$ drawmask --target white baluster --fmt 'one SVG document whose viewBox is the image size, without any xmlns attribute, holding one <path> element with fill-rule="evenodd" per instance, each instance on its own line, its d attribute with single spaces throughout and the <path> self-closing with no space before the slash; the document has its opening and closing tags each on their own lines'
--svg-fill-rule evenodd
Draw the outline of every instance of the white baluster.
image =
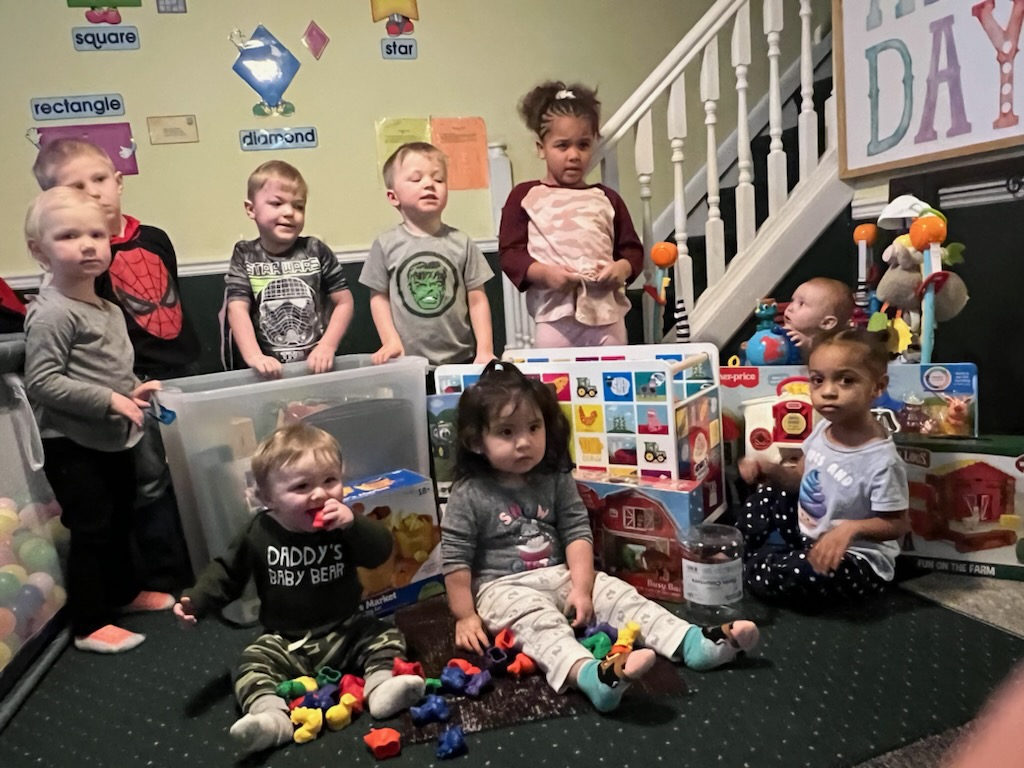
<svg viewBox="0 0 1024 768">
<path fill-rule="evenodd" d="M 764 0 L 763 11 L 763 28 L 767 38 L 769 65 L 769 132 L 771 139 L 767 164 L 769 215 L 773 215 L 783 207 L 788 195 L 788 184 L 786 158 L 782 141 L 782 117 L 781 90 L 779 74 L 780 36 L 783 26 L 782 0 Z"/>
<path fill-rule="evenodd" d="M 833 84 L 831 93 L 825 104 L 826 151 L 838 147 L 838 126 L 837 105 L 835 89 L 835 76 L 833 70 Z"/>
<path fill-rule="evenodd" d="M 747 103 L 747 74 L 751 59 L 750 24 L 750 3 L 745 3 L 737 12 L 731 42 L 731 63 L 735 70 L 737 97 L 737 124 L 738 184 L 736 190 L 737 255 L 744 253 L 753 241 L 756 233 L 755 195 L 753 183 L 753 167 L 749 131 L 749 115 Z"/>
<path fill-rule="evenodd" d="M 654 170 L 653 137 L 651 113 L 648 111 L 637 123 L 635 131 L 634 162 L 638 178 L 642 215 L 641 236 L 644 253 L 644 282 L 649 283 L 653 277 L 653 267 L 649 257 L 650 248 L 653 243 L 653 229 L 650 200 L 652 195 L 651 180 Z M 654 303 L 652 298 L 645 293 L 643 299 L 643 309 L 645 336 L 649 335 L 653 313 L 659 309 Z M 660 334 L 657 339 L 645 338 L 645 343 L 653 343 L 660 340 Z"/>
<path fill-rule="evenodd" d="M 614 148 L 603 156 L 600 163 L 601 171 L 601 180 L 604 185 L 616 191 L 620 191 L 618 160 L 616 148 Z"/>
<path fill-rule="evenodd" d="M 500 226 L 501 212 L 507 199 L 513 188 L 512 173 L 510 160 L 507 154 L 507 145 L 502 142 L 488 143 L 488 158 L 492 212 L 495 234 L 499 234 Z"/>
<path fill-rule="evenodd" d="M 801 74 L 801 109 L 798 120 L 799 148 L 799 170 L 801 179 L 806 179 L 818 165 L 818 124 L 813 102 L 814 88 L 812 52 L 811 0 L 800 0 L 801 38 L 800 70 Z"/>
<path fill-rule="evenodd" d="M 725 275 L 725 262 L 724 223 L 721 218 L 719 205 L 720 201 L 720 183 L 717 158 L 716 117 L 717 101 L 720 97 L 718 68 L 719 64 L 717 37 L 709 42 L 704 51 L 700 76 L 700 97 L 705 109 L 705 123 L 707 135 L 707 190 L 708 219 L 705 227 L 706 249 L 707 287 L 712 287 Z"/>
<path fill-rule="evenodd" d="M 681 74 L 671 85 L 668 104 L 668 133 L 672 154 L 674 188 L 673 207 L 675 238 L 678 249 L 678 257 L 674 270 L 673 280 L 676 303 L 674 316 L 677 342 L 689 342 L 690 335 L 688 310 L 693 307 L 694 293 L 692 259 L 689 254 L 687 240 L 687 211 L 685 199 L 684 146 L 687 132 L 685 104 L 685 74 Z"/>
</svg>

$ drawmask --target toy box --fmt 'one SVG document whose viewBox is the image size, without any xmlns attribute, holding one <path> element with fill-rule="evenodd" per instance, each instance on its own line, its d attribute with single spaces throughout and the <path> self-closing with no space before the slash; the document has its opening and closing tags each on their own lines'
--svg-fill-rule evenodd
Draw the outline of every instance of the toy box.
<svg viewBox="0 0 1024 768">
<path fill-rule="evenodd" d="M 903 541 L 903 555 L 914 558 L 923 567 L 956 573 L 1024 580 L 1024 542 L 1021 538 L 1024 513 L 1024 436 L 985 437 L 974 439 L 941 439 L 896 435 L 897 448 L 906 466 L 910 488 L 910 519 L 912 531 Z"/>
<path fill-rule="evenodd" d="M 407 470 L 398 470 L 361 479 L 345 487 L 345 500 L 355 514 L 368 516 L 380 521 L 389 528 L 394 538 L 392 554 L 388 561 L 374 569 L 358 568 L 363 590 L 362 609 L 380 615 L 391 613 L 397 608 L 443 592 L 443 578 L 441 568 L 439 517 L 431 479 Z"/>
<path fill-rule="evenodd" d="M 577 486 L 589 513 L 594 539 L 595 567 L 630 583 L 644 596 L 654 599 L 676 602 L 683 602 L 682 554 L 679 532 L 704 521 L 704 495 L 699 482 L 691 480 L 671 480 L 628 484 L 605 476 L 593 477 L 584 472 L 576 472 Z"/>
<path fill-rule="evenodd" d="M 20 345 L 20 341 L 0 340 L 0 445 L 4 445 L 0 473 L 0 700 L 22 683 L 38 678 L 44 668 L 37 660 L 65 624 L 59 612 L 66 602 L 65 568 L 69 533 L 60 522 L 61 510 L 42 471 L 43 455 L 41 440 L 21 379 L 13 372 L 20 363 L 11 352 L 12 345 Z M 0 706 L 0 730 L 18 707 Z M 16 690 L 11 701 L 20 695 Z M 48 653 L 44 658 L 56 658 Z"/>
<path fill-rule="evenodd" d="M 806 366 L 781 365 L 757 367 L 747 365 L 720 368 L 722 411 L 725 432 L 739 439 L 741 445 L 730 445 L 727 452 L 760 455 L 767 459 L 778 460 L 780 450 L 799 445 L 809 432 L 815 419 L 806 384 Z M 939 437 L 947 436 L 970 437 L 977 435 L 978 400 L 977 367 L 971 363 L 916 365 L 892 363 L 888 370 L 890 381 L 887 390 L 874 404 L 875 414 L 891 432 Z"/>
<path fill-rule="evenodd" d="M 529 361 L 516 364 L 524 374 L 551 384 L 571 427 L 570 447 L 573 460 L 580 470 L 631 480 L 695 480 L 702 486 L 704 509 L 714 512 L 725 507 L 718 388 L 715 377 L 716 367 L 704 348 L 683 359 L 685 348 L 695 346 L 716 349 L 710 345 L 676 345 L 678 351 L 653 358 L 631 359 L 615 354 L 597 359 L 548 362 Z M 476 382 L 483 367 L 478 365 L 450 365 L 439 367 L 434 375 L 440 393 L 457 393 Z"/>
<path fill-rule="evenodd" d="M 161 428 L 192 566 L 198 573 L 210 559 L 223 553 L 236 533 L 258 506 L 249 461 L 258 443 L 280 425 L 302 420 L 320 427 L 333 435 L 341 446 L 346 477 L 360 477 L 406 468 L 427 476 L 429 471 L 424 382 L 426 359 L 408 356 L 379 366 L 373 366 L 369 355 L 337 356 L 332 372 L 310 375 L 304 363 L 285 364 L 281 380 L 264 381 L 248 370 L 204 375 L 166 381 L 157 396 L 160 405 L 176 412 L 176 421 Z"/>
</svg>

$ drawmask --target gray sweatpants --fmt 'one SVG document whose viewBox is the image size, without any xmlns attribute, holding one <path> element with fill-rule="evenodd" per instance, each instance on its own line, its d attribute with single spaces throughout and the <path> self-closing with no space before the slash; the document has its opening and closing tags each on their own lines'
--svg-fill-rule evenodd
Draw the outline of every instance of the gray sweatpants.
<svg viewBox="0 0 1024 768">
<path fill-rule="evenodd" d="M 578 661 L 593 658 L 592 654 L 578 642 L 565 615 L 566 599 L 571 588 L 570 573 L 564 564 L 504 576 L 480 586 L 476 598 L 477 612 L 492 635 L 506 628 L 512 629 L 525 654 L 534 659 L 546 674 L 549 685 L 560 693 L 566 691 L 569 672 Z M 595 620 L 620 628 L 632 620 L 641 627 L 640 638 L 645 645 L 664 657 L 673 658 L 691 625 L 650 600 L 639 595 L 634 586 L 597 571 L 592 596 Z"/>
</svg>

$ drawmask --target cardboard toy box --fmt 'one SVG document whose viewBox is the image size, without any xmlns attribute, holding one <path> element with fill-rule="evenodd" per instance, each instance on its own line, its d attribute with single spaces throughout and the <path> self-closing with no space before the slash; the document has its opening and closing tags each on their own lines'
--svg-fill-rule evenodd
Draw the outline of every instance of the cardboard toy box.
<svg viewBox="0 0 1024 768">
<path fill-rule="evenodd" d="M 358 568 L 363 590 L 362 609 L 380 615 L 385 615 L 404 605 L 411 604 L 443 592 L 443 578 L 441 569 L 439 517 L 431 480 L 409 470 L 399 470 L 354 481 L 345 490 L 345 501 L 355 513 L 369 516 L 380 521 L 389 528 L 394 538 L 392 554 L 388 561 L 374 569 Z"/>
<path fill-rule="evenodd" d="M 595 567 L 621 579 L 634 586 L 642 595 L 654 599 L 675 602 L 683 602 L 682 553 L 679 537 L 681 531 L 704 521 L 704 495 L 701 483 L 693 480 L 665 480 L 626 484 L 622 480 L 612 481 L 609 476 L 588 477 L 587 473 L 576 472 L 577 486 L 589 513 L 594 539 Z"/>
<path fill-rule="evenodd" d="M 896 435 L 897 448 L 906 466 L 910 488 L 910 520 L 913 531 L 903 541 L 903 555 L 916 559 L 918 565 L 938 571 L 1024 580 L 1024 541 L 1021 537 L 1024 512 L 1024 436 L 985 437 L 974 439 L 928 438 Z"/>
</svg>

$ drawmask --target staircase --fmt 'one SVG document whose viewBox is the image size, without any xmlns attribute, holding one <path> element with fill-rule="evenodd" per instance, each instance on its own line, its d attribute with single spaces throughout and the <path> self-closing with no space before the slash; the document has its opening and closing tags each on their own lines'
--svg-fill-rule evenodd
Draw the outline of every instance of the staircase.
<svg viewBox="0 0 1024 768">
<path fill-rule="evenodd" d="M 768 294 L 852 200 L 853 187 L 839 179 L 834 92 L 830 80 L 815 82 L 811 0 L 800 0 L 799 113 L 795 129 L 783 130 L 783 92 L 780 73 L 780 40 L 783 33 L 783 0 L 763 0 L 759 4 L 768 48 L 768 135 L 751 138 L 747 76 L 748 68 L 765 64 L 751 61 L 751 0 L 718 0 L 601 129 L 602 139 L 592 162 L 601 164 L 603 182 L 615 188 L 621 172 L 616 163 L 618 143 L 631 134 L 634 139 L 634 169 L 639 182 L 641 218 L 637 223 L 647 254 L 656 241 L 675 238 L 680 254 L 671 279 L 676 303 L 668 302 L 664 322 L 657 322 L 652 315 L 662 309 L 644 297 L 645 342 L 704 341 L 723 347 L 750 317 L 757 299 Z M 721 189 L 717 104 L 720 99 L 719 40 L 729 31 L 728 47 L 738 104 L 735 136 L 737 177 L 735 188 Z M 699 58 L 699 100 L 703 107 L 708 161 L 696 179 L 685 163 L 687 79 L 692 79 Z M 654 173 L 671 173 L 674 181 L 673 200 L 662 215 L 652 218 L 650 181 Z M 668 148 L 656 149 L 652 139 L 652 106 L 667 93 Z M 509 338 L 529 347 L 531 332 L 520 306 L 506 313 L 519 328 L 509 328 Z M 692 236 L 686 230 L 698 207 L 706 213 L 703 235 Z M 695 188 L 707 191 L 687 207 L 686 192 Z M 655 267 L 647 261 L 643 280 L 651 280 Z M 517 295 L 506 293 L 506 300 L 522 303 Z M 652 327 L 667 329 L 662 340 Z"/>
</svg>

